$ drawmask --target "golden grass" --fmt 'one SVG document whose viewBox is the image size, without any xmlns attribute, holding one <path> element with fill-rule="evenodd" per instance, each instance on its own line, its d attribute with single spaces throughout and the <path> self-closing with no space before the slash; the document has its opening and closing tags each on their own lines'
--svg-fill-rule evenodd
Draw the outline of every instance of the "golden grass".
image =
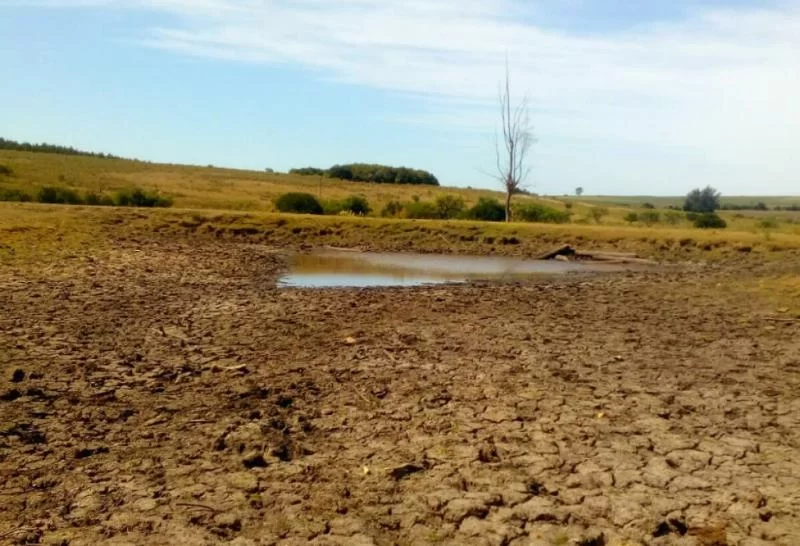
<svg viewBox="0 0 800 546">
<path fill-rule="evenodd" d="M 637 251 L 646 256 L 673 260 L 734 258 L 747 254 L 760 254 L 766 259 L 781 259 L 785 252 L 795 256 L 800 247 L 800 237 L 776 233 L 767 239 L 758 234 L 725 230 L 717 231 L 566 224 L 492 223 L 463 221 L 411 220 L 333 216 L 284 215 L 275 213 L 177 209 L 143 209 L 7 203 L 0 203 L 0 256 L 2 262 L 44 261 L 107 246 L 119 240 L 167 240 L 186 236 L 261 242 L 279 245 L 345 246 L 379 250 L 403 250 L 513 254 L 532 256 L 560 244 L 571 244 L 579 248 Z"/>
<path fill-rule="evenodd" d="M 443 194 L 459 195 L 471 206 L 481 197 L 503 198 L 500 192 L 490 190 L 404 185 L 386 185 L 348 182 L 312 176 L 305 176 L 205 167 L 157 164 L 135 161 L 8 151 L 0 150 L 0 164 L 8 165 L 15 171 L 12 177 L 0 177 L 0 189 L 20 189 L 33 193 L 44 185 L 66 186 L 79 191 L 111 192 L 136 186 L 150 190 L 157 190 L 173 198 L 176 208 L 260 212 L 274 212 L 274 197 L 289 191 L 309 192 L 325 200 L 338 200 L 351 195 L 361 195 L 367 198 L 376 216 L 390 200 L 407 202 L 415 198 L 431 201 Z M 664 205 L 674 198 L 618 197 L 600 198 L 588 197 L 577 200 L 573 198 L 516 196 L 515 202 L 540 202 L 564 211 L 569 206 L 574 224 L 584 225 L 596 223 L 590 217 L 590 210 L 598 205 L 608 209 L 608 215 L 601 219 L 602 228 L 623 228 L 621 237 L 630 235 L 629 227 L 624 219 L 626 214 L 645 210 L 637 208 L 646 200 Z M 729 232 L 750 232 L 752 239 L 778 237 L 782 234 L 800 236 L 800 212 L 721 212 L 729 225 Z M 652 227 L 633 226 L 648 233 L 654 230 L 666 230 L 660 237 L 674 237 L 675 229 L 691 231 L 694 238 L 704 238 L 688 221 L 684 220 L 674 227 L 662 222 Z M 758 225 L 763 216 L 772 216 L 778 220 L 777 228 L 765 230 Z M 771 198 L 770 203 L 788 204 L 800 198 Z M 750 202 L 753 198 L 729 198 Z M 596 198 L 610 202 L 595 203 Z M 613 203 L 629 203 L 625 207 Z"/>
</svg>

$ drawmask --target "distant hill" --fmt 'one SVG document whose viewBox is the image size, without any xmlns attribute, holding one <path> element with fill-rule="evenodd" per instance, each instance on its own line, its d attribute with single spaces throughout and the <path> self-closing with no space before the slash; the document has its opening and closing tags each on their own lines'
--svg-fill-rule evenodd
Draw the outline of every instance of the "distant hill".
<svg viewBox="0 0 800 546">
<path fill-rule="evenodd" d="M 70 147 L 45 143 L 36 143 L 20 142 L 0 137 L 0 150 L 8 150 L 28 152 L 49 153 L 76 156 L 83 156 L 116 159 L 120 157 L 109 154 L 84 151 Z"/>
</svg>

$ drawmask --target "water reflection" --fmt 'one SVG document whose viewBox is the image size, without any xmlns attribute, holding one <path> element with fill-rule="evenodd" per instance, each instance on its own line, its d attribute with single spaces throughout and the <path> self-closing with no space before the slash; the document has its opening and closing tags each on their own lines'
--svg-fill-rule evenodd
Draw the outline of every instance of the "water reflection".
<svg viewBox="0 0 800 546">
<path fill-rule="evenodd" d="M 501 279 L 522 278 L 534 275 L 556 275 L 574 271 L 617 271 L 625 269 L 618 265 L 516 259 L 504 257 L 470 256 L 400 253 L 379 253 L 336 251 L 331 250 L 298 255 L 294 257 L 290 271 L 279 280 L 279 285 L 285 287 L 364 287 L 415 286 L 448 283 L 457 283 L 481 279 Z"/>
</svg>

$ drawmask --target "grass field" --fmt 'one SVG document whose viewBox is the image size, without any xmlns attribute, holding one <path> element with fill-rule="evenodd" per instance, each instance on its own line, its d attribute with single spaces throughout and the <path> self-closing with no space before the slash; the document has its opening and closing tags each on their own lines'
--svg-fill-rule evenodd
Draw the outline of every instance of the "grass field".
<svg viewBox="0 0 800 546">
<path fill-rule="evenodd" d="M 0 189 L 17 189 L 34 192 L 43 186 L 52 185 L 63 186 L 80 191 L 111 192 L 136 186 L 149 190 L 156 190 L 172 198 L 176 208 L 260 212 L 275 212 L 274 199 L 280 194 L 291 191 L 311 192 L 322 200 L 339 200 L 351 195 L 360 195 L 367 198 L 376 216 L 388 201 L 407 202 L 417 198 L 423 201 L 434 201 L 439 195 L 453 194 L 462 197 L 469 207 L 482 197 L 503 198 L 502 192 L 478 189 L 356 183 L 326 178 L 217 168 L 148 163 L 128 160 L 5 151 L 0 150 L 0 164 L 9 166 L 13 171 L 12 176 L 0 176 Z M 570 209 L 573 224 L 597 224 L 591 214 L 593 208 L 608 209 L 599 222 L 607 226 L 626 226 L 625 215 L 642 210 L 641 205 L 648 202 L 660 207 L 681 204 L 681 198 L 647 197 L 534 197 L 515 196 L 515 202 L 540 202 L 561 210 Z M 776 222 L 767 231 L 800 235 L 800 212 L 776 211 L 722 211 L 731 231 L 762 232 L 761 221 L 764 217 L 774 218 Z M 800 197 L 775 197 L 769 198 L 729 197 L 724 202 L 749 203 L 759 199 L 770 205 L 800 203 Z M 690 222 L 683 220 L 670 224 L 663 220 L 648 228 L 691 228 Z"/>
<path fill-rule="evenodd" d="M 19 189 L 34 194 L 41 186 L 58 185 L 81 191 L 111 192 L 136 186 L 160 192 L 174 199 L 174 208 L 162 210 L 8 203 L 0 203 L 0 257 L 5 261 L 62 255 L 116 240 L 151 234 L 186 234 L 265 241 L 283 244 L 360 246 L 365 248 L 519 254 L 531 255 L 555 244 L 568 243 L 578 246 L 636 250 L 648 255 L 669 258 L 720 258 L 737 256 L 741 252 L 762 252 L 766 256 L 778 251 L 800 249 L 800 212 L 721 212 L 730 226 L 724 230 L 698 230 L 684 218 L 670 225 L 664 219 L 668 211 L 659 211 L 663 220 L 652 225 L 630 224 L 623 218 L 646 201 L 661 206 L 673 203 L 664 198 L 636 197 L 582 198 L 514 197 L 517 202 L 539 202 L 573 213 L 570 224 L 490 223 L 462 221 L 421 221 L 333 216 L 317 217 L 275 214 L 274 197 L 289 191 L 304 191 L 319 195 L 324 200 L 356 195 L 366 196 L 375 212 L 389 201 L 434 200 L 438 195 L 456 194 L 472 205 L 481 197 L 503 198 L 500 192 L 462 188 L 354 183 L 314 177 L 215 168 L 157 164 L 127 160 L 35 153 L 0 151 L 0 164 L 10 167 L 13 174 L 0 176 L 0 189 Z M 790 203 L 793 198 L 772 198 L 767 204 Z M 607 211 L 597 220 L 590 213 L 599 207 Z M 762 221 L 766 215 L 776 220 L 766 229 Z"/>
</svg>

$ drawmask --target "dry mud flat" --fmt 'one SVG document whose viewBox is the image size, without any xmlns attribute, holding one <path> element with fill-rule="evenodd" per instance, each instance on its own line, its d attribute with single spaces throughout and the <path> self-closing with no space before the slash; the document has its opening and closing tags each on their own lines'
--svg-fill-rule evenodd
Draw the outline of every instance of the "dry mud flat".
<svg viewBox="0 0 800 546">
<path fill-rule="evenodd" d="M 569 279 L 550 282 L 368 290 L 277 290 L 273 282 L 284 261 L 278 253 L 256 246 L 144 246 L 62 263 L 37 280 L 20 271 L 0 270 L 0 543 L 83 544 L 460 544 L 559 545 L 650 544 L 723 545 L 800 544 L 800 333 L 796 324 L 764 322 L 762 311 L 740 295 L 704 291 L 733 273 L 725 269 Z"/>
</svg>

